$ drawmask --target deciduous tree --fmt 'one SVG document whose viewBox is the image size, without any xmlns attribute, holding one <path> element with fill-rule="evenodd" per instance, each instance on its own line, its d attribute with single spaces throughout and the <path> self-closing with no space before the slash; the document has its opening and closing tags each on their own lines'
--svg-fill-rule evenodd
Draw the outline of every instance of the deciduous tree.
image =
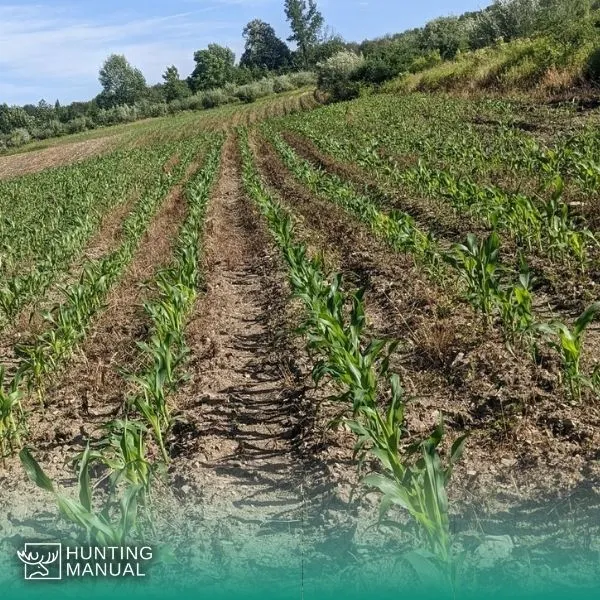
<svg viewBox="0 0 600 600">
<path fill-rule="evenodd" d="M 235 53 L 230 49 L 217 44 L 210 44 L 207 49 L 197 51 L 194 55 L 194 59 L 196 63 L 195 68 L 188 80 L 190 88 L 194 91 L 218 88 L 234 80 L 235 76 Z"/>
<path fill-rule="evenodd" d="M 285 13 L 291 27 L 292 35 L 287 40 L 296 42 L 303 66 L 308 66 L 311 61 L 311 51 L 318 43 L 324 24 L 324 19 L 317 7 L 316 0 L 285 0 Z"/>
<path fill-rule="evenodd" d="M 100 105 L 106 107 L 125 104 L 132 104 L 143 97 L 146 90 L 146 82 L 142 72 L 138 69 L 131 66 L 125 56 L 113 54 L 107 58 L 99 73 L 99 79 L 102 86 L 103 90 L 98 99 Z"/>
<path fill-rule="evenodd" d="M 272 26 L 262 20 L 256 19 L 246 25 L 243 31 L 243 35 L 246 41 L 245 46 L 245 50 L 241 58 L 240 65 L 251 69 L 256 68 L 265 68 L 270 71 L 278 70 L 287 66 L 290 62 L 291 54 L 289 49 L 285 42 L 278 38 Z"/>
</svg>

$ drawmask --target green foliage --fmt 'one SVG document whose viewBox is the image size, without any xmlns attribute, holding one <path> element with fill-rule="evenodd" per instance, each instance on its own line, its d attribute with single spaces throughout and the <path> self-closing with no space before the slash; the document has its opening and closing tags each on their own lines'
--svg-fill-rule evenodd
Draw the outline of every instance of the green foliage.
<svg viewBox="0 0 600 600">
<path fill-rule="evenodd" d="M 508 288 L 508 290 L 501 290 L 498 300 L 500 306 L 501 320 L 510 343 L 518 339 L 524 341 L 529 341 L 534 331 L 533 305 L 532 282 L 532 277 L 528 266 L 521 256 L 519 280 L 517 285 Z"/>
<path fill-rule="evenodd" d="M 581 401 L 582 385 L 592 386 L 592 381 L 581 373 L 581 361 L 583 348 L 584 334 L 586 330 L 592 322 L 600 313 L 600 302 L 596 302 L 588 307 L 578 318 L 572 328 L 561 322 L 556 321 L 549 324 L 539 324 L 538 330 L 550 337 L 550 343 L 562 358 L 565 378 L 571 398 L 575 401 Z"/>
<path fill-rule="evenodd" d="M 146 437 L 147 430 L 144 424 L 127 418 L 123 420 L 118 419 L 103 425 L 106 433 L 98 443 L 94 444 L 88 456 L 84 454 L 77 458 L 77 462 L 86 458 L 91 463 L 98 462 L 108 468 L 111 473 L 110 479 L 111 486 L 114 490 L 123 481 L 134 486 L 140 486 L 145 493 L 149 493 L 152 479 L 153 467 L 147 456 Z"/>
<path fill-rule="evenodd" d="M 297 43 L 302 65 L 305 68 L 311 64 L 312 52 L 317 45 L 324 23 L 324 19 L 317 7 L 316 0 L 285 0 L 285 13 L 291 28 L 292 34 L 287 41 L 292 41 Z"/>
<path fill-rule="evenodd" d="M 246 25 L 243 31 L 243 36 L 245 40 L 245 50 L 240 60 L 240 66 L 251 68 L 262 68 L 272 71 L 276 71 L 286 67 L 290 64 L 291 58 L 291 52 L 285 43 L 277 37 L 272 26 L 265 22 L 259 19 L 255 19 Z"/>
<path fill-rule="evenodd" d="M 585 74 L 588 79 L 596 84 L 600 84 L 600 47 L 592 51 L 588 57 L 585 69 Z"/>
<path fill-rule="evenodd" d="M 377 420 L 377 430 L 354 421 L 351 427 L 362 443 L 368 439 L 376 449 L 372 452 L 381 460 L 385 470 L 384 475 L 372 474 L 363 479 L 365 484 L 376 488 L 383 494 L 381 509 L 382 514 L 394 503 L 408 510 L 426 532 L 429 545 L 437 559 L 446 567 L 450 561 L 449 504 L 447 494 L 447 489 L 454 466 L 460 460 L 468 436 L 461 436 L 454 441 L 451 449 L 447 466 L 443 465 L 437 448 L 443 440 L 444 430 L 441 420 L 432 435 L 425 441 L 409 446 L 402 462 L 398 460 L 397 448 L 402 434 L 402 422 L 400 412 L 401 393 L 399 383 L 395 382 L 392 401 L 386 418 Z"/>
<path fill-rule="evenodd" d="M 360 70 L 364 65 L 364 59 L 360 56 L 348 51 L 343 51 L 322 62 L 317 65 L 317 72 L 319 88 L 329 94 L 330 98 L 335 101 L 350 100 L 359 96 L 360 90 L 360 85 L 355 79 Z"/>
<path fill-rule="evenodd" d="M 6 372 L 4 366 L 0 366 L 0 455 L 3 459 L 7 456 L 12 455 L 15 449 L 20 447 L 21 443 L 21 438 L 25 431 L 25 416 L 21 404 L 22 392 L 19 388 L 20 381 L 18 377 L 12 379 L 8 385 L 5 381 L 6 377 Z"/>
<path fill-rule="evenodd" d="M 420 47 L 425 54 L 429 54 L 437 51 L 444 60 L 450 60 L 456 57 L 457 53 L 466 49 L 468 45 L 468 30 L 464 21 L 456 17 L 444 17 L 433 20 L 427 23 L 420 33 Z"/>
<path fill-rule="evenodd" d="M 234 80 L 234 74 L 235 54 L 229 48 L 221 46 L 217 44 L 210 44 L 207 49 L 197 51 L 194 55 L 194 59 L 196 64 L 192 73 L 188 79 L 188 83 L 192 91 L 196 92 L 200 90 L 209 90 L 222 87 L 226 84 Z"/>
<path fill-rule="evenodd" d="M 4 103 L 0 107 L 0 133 L 9 134 L 13 131 L 30 127 L 34 118 L 27 113 L 23 108 L 17 107 L 10 107 Z"/>
<path fill-rule="evenodd" d="M 518 37 L 524 37 L 529 35 L 535 30 L 539 4 L 537 0 L 513 0 L 509 2 L 501 0 L 496 0 L 493 4 L 475 16 L 473 26 L 469 34 L 469 41 L 471 49 L 476 49 L 492 45 L 499 40 L 509 41 Z"/>
<path fill-rule="evenodd" d="M 44 472 L 27 447 L 20 451 L 21 462 L 30 480 L 42 489 L 53 494 L 61 514 L 67 521 L 79 527 L 85 535 L 85 541 L 90 544 L 96 544 L 100 546 L 121 546 L 127 544 L 137 525 L 138 511 L 138 499 L 143 487 L 139 485 L 129 485 L 118 491 L 114 489 L 103 501 L 102 509 L 98 512 L 93 505 L 93 491 L 90 472 L 91 451 L 88 447 L 81 457 L 77 474 L 78 484 L 78 501 L 56 489 L 54 484 Z"/>
<path fill-rule="evenodd" d="M 166 101 L 171 102 L 174 100 L 184 98 L 189 96 L 191 92 L 186 82 L 180 79 L 178 69 L 174 66 L 170 66 L 166 70 L 162 77 L 164 81 L 164 92 Z"/>
<path fill-rule="evenodd" d="M 424 56 L 418 58 L 413 61 L 408 70 L 412 73 L 417 73 L 433 67 L 441 63 L 443 59 L 438 49 L 430 52 Z"/>
<path fill-rule="evenodd" d="M 142 98 L 146 89 L 146 82 L 144 77 L 140 70 L 131 66 L 125 56 L 113 54 L 107 58 L 99 72 L 99 80 L 102 86 L 103 90 L 98 99 L 98 104 L 102 107 L 109 108 L 118 105 L 134 103 Z"/>
<path fill-rule="evenodd" d="M 479 241 L 474 234 L 469 234 L 465 244 L 456 245 L 446 259 L 457 269 L 459 276 L 465 280 L 468 300 L 479 310 L 483 313 L 489 322 L 493 312 L 499 292 L 499 282 L 498 277 L 500 241 L 498 235 L 494 232 L 484 240 Z"/>
</svg>

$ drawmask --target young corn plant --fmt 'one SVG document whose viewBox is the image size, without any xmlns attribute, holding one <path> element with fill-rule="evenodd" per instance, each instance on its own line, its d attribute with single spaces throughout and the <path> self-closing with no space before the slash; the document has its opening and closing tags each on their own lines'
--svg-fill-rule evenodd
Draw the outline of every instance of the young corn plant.
<svg viewBox="0 0 600 600">
<path fill-rule="evenodd" d="M 563 365 L 563 377 L 572 401 L 581 402 L 582 386 L 592 387 L 592 381 L 581 372 L 581 361 L 583 350 L 584 335 L 587 328 L 600 313 L 600 302 L 596 302 L 588 307 L 576 320 L 572 328 L 561 322 L 556 322 L 538 325 L 539 331 L 549 337 L 549 342 L 561 357 Z"/>
<path fill-rule="evenodd" d="M 574 256 L 583 272 L 587 263 L 587 245 L 591 242 L 597 245 L 598 241 L 592 233 L 586 228 L 577 229 L 569 213 L 569 207 L 562 199 L 564 188 L 564 183 L 561 177 L 557 175 L 552 184 L 553 191 L 551 197 L 545 204 L 543 208 L 543 216 L 545 237 L 548 243 L 547 250 L 551 258 L 563 260 L 571 260 Z"/>
<path fill-rule="evenodd" d="M 142 415 L 153 434 L 165 464 L 170 460 L 165 441 L 175 420 L 167 398 L 180 380 L 179 370 L 188 353 L 184 338 L 184 331 L 188 314 L 196 299 L 200 280 L 199 259 L 199 248 L 202 232 L 202 225 L 210 192 L 220 161 L 222 138 L 218 137 L 209 151 L 204 169 L 196 176 L 188 189 L 189 213 L 180 231 L 174 259 L 171 265 L 156 274 L 153 287 L 157 297 L 144 304 L 144 309 L 152 325 L 152 333 L 148 340 L 137 344 L 146 366 L 139 372 L 125 375 L 134 388 L 127 400 L 128 408 Z"/>
<path fill-rule="evenodd" d="M 450 253 L 446 255 L 446 259 L 458 272 L 460 278 L 466 283 L 468 299 L 475 308 L 483 313 L 489 325 L 498 301 L 500 285 L 499 278 L 500 265 L 499 261 L 500 241 L 497 233 L 493 232 L 484 240 L 478 240 L 474 234 L 469 234 L 465 244 L 456 245 Z"/>
<path fill-rule="evenodd" d="M 10 383 L 5 382 L 6 376 L 5 368 L 0 365 L 0 451 L 2 459 L 13 454 L 15 450 L 21 446 L 21 437 L 26 431 L 26 426 L 25 415 L 21 404 L 22 392 L 19 388 L 19 378 L 15 376 Z"/>
<path fill-rule="evenodd" d="M 394 503 L 401 505 L 424 527 L 433 554 L 446 570 L 451 562 L 447 490 L 453 463 L 458 459 L 464 445 L 464 437 L 457 441 L 453 447 L 449 466 L 444 468 L 437 449 L 444 435 L 440 425 L 431 438 L 419 445 L 422 458 L 414 459 L 415 449 L 405 453 L 401 445 L 405 404 L 398 376 L 389 372 L 390 355 L 396 348 L 397 342 L 367 339 L 364 290 L 351 294 L 344 292 L 340 274 L 324 275 L 322 260 L 308 257 L 305 245 L 294 242 L 293 224 L 291 218 L 266 190 L 255 168 L 246 132 L 242 131 L 241 138 L 244 182 L 247 190 L 264 214 L 288 265 L 290 284 L 295 295 L 302 300 L 305 308 L 305 319 L 301 329 L 307 340 L 307 346 L 316 359 L 312 374 L 317 386 L 326 378 L 334 383 L 338 391 L 333 399 L 350 408 L 353 414 L 351 419 L 340 419 L 357 435 L 356 454 L 370 453 L 380 461 L 385 475 L 372 475 L 364 481 L 383 492 L 382 510 Z M 381 380 L 389 382 L 391 400 L 386 411 L 382 412 L 381 405 L 384 399 L 380 387 Z"/>
<path fill-rule="evenodd" d="M 143 423 L 125 418 L 112 421 L 104 425 L 106 433 L 98 443 L 94 445 L 89 455 L 90 464 L 95 461 L 100 463 L 109 469 L 112 489 L 123 481 L 135 486 L 142 486 L 145 493 L 149 495 L 152 477 L 153 467 L 147 456 L 147 449 L 146 442 L 147 428 Z M 80 460 L 85 456 L 83 454 L 76 460 Z"/>
<path fill-rule="evenodd" d="M 444 466 L 438 448 L 443 439 L 444 431 L 442 419 L 429 438 L 400 451 L 403 434 L 404 412 L 402 393 L 399 381 L 393 377 L 390 381 L 392 399 L 385 415 L 380 415 L 376 409 L 366 407 L 361 410 L 366 418 L 361 420 L 348 421 L 348 425 L 358 438 L 356 450 L 362 452 L 368 451 L 378 459 L 384 472 L 367 475 L 363 480 L 366 485 L 378 489 L 382 494 L 380 512 L 382 517 L 391 505 L 397 505 L 407 510 L 424 531 L 433 556 L 444 572 L 448 572 L 452 558 L 447 489 L 454 465 L 460 460 L 468 436 L 464 435 L 456 439 L 451 448 L 448 464 Z"/>
<path fill-rule="evenodd" d="M 20 453 L 21 462 L 30 480 L 42 489 L 53 494 L 61 515 L 69 522 L 77 526 L 83 533 L 87 543 L 102 546 L 121 546 L 127 543 L 133 531 L 136 530 L 138 517 L 138 500 L 144 486 L 129 484 L 117 490 L 112 490 L 104 500 L 102 508 L 98 513 L 93 506 L 93 488 L 91 480 L 91 452 L 88 445 L 78 462 L 78 500 L 74 499 L 57 489 L 55 485 L 45 473 L 27 448 L 22 449 Z"/>
<path fill-rule="evenodd" d="M 531 288 L 532 286 L 532 277 L 527 263 L 521 257 L 520 264 L 520 272 L 518 284 L 500 292 L 498 305 L 500 309 L 502 324 L 509 343 L 513 343 L 516 341 L 525 341 L 531 337 L 534 330 L 534 319 L 532 309 L 533 297 Z"/>
<path fill-rule="evenodd" d="M 157 335 L 153 335 L 149 342 L 138 344 L 145 356 L 150 358 L 151 363 L 147 370 L 140 374 L 131 374 L 126 378 L 135 385 L 136 391 L 128 398 L 128 406 L 135 409 L 141 413 L 151 428 L 161 452 L 164 461 L 168 463 L 169 457 L 165 443 L 165 438 L 174 423 L 170 408 L 167 402 L 167 395 L 176 384 L 175 372 L 186 356 L 185 350 L 178 348 L 178 335 L 169 333 L 162 341 Z"/>
</svg>

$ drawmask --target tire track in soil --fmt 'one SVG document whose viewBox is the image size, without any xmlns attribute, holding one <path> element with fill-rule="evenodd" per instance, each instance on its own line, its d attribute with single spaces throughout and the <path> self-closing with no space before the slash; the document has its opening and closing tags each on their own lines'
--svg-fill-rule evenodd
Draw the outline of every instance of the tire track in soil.
<svg viewBox="0 0 600 600">
<path fill-rule="evenodd" d="M 260 170 L 284 203 L 301 218 L 310 236 L 316 236 L 317 244 L 336 253 L 347 280 L 367 288 L 367 312 L 378 335 L 385 334 L 401 340 L 412 340 L 411 348 L 396 368 L 402 373 L 409 391 L 417 397 L 407 414 L 409 432 L 423 436 L 433 428 L 436 410 L 443 410 L 450 428 L 460 432 L 471 428 L 472 440 L 456 472 L 452 495 L 472 504 L 473 497 L 482 500 L 482 512 L 514 506 L 522 500 L 554 495 L 557 489 L 568 489 L 583 484 L 581 472 L 590 471 L 600 477 L 595 461 L 600 419 L 598 411 L 589 406 L 576 407 L 557 401 L 556 392 L 546 390 L 551 374 L 536 371 L 534 365 L 509 354 L 498 335 L 482 331 L 468 308 L 453 304 L 450 313 L 442 316 L 446 300 L 420 276 L 410 257 L 389 251 L 339 207 L 315 197 L 301 187 L 286 169 L 273 148 L 261 139 L 254 144 Z M 549 427 L 548 422 L 571 423 L 570 435 Z M 488 489 L 503 490 L 503 500 L 490 497 Z M 522 402 L 526 408 L 523 414 L 518 410 Z M 546 475 L 551 470 L 554 476 L 551 482 Z M 507 417 L 509 425 L 502 424 Z"/>
<path fill-rule="evenodd" d="M 182 410 L 185 422 L 175 434 L 177 443 L 172 449 L 175 457 L 170 470 L 175 495 L 182 500 L 185 522 L 199 522 L 190 541 L 206 541 L 216 565 L 254 556 L 256 563 L 246 563 L 241 567 L 255 572 L 278 565 L 300 571 L 300 535 L 303 511 L 302 485 L 305 467 L 300 456 L 302 420 L 309 418 L 290 345 L 276 332 L 285 331 L 287 293 L 277 254 L 259 216 L 242 191 L 236 136 L 231 135 L 225 144 L 220 176 L 208 209 L 206 222 L 205 253 L 206 294 L 199 302 L 186 336 L 193 355 L 187 368 L 192 378 L 177 395 L 176 403 Z"/>
</svg>

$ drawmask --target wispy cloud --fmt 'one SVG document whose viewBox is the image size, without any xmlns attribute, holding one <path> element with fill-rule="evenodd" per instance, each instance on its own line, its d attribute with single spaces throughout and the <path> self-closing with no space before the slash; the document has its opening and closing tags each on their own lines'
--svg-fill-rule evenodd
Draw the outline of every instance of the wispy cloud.
<svg viewBox="0 0 600 600">
<path fill-rule="evenodd" d="M 73 17 L 72 11 L 40 5 L 18 6 L 0 6 L 0 71 L 3 84 L 0 88 L 0 102 L 18 103 L 35 101 L 32 90 L 37 90 L 37 97 L 44 95 L 43 90 L 70 90 L 59 97 L 62 102 L 86 97 L 71 97 L 83 90 L 97 89 L 98 70 L 106 56 L 112 53 L 123 53 L 136 66 L 142 69 L 149 82 L 157 82 L 167 65 L 175 64 L 184 75 L 193 69 L 193 51 L 215 40 L 215 35 L 239 53 L 240 49 L 240 23 L 214 18 L 211 6 L 154 18 L 134 19 L 114 16 L 109 20 L 100 21 Z M 215 0 L 219 3 L 232 0 Z"/>
</svg>

